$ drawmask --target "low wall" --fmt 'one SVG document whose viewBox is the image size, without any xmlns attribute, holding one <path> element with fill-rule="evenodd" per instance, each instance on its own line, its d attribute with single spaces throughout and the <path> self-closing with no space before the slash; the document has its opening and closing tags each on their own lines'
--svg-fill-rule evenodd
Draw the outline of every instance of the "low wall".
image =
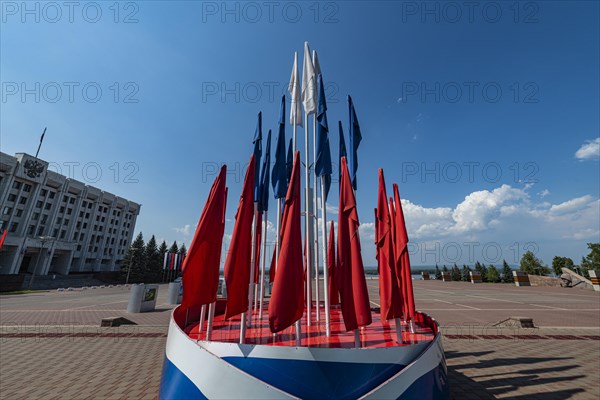
<svg viewBox="0 0 600 400">
<path fill-rule="evenodd" d="M 21 290 L 24 282 L 25 274 L 13 274 L 11 275 L 0 275 L 0 292 L 8 292 Z"/>
<path fill-rule="evenodd" d="M 549 277 L 545 276 L 533 275 L 529 274 L 529 281 L 530 279 L 531 286 L 552 287 L 559 287 L 561 286 L 561 282 L 560 278 Z"/>
</svg>

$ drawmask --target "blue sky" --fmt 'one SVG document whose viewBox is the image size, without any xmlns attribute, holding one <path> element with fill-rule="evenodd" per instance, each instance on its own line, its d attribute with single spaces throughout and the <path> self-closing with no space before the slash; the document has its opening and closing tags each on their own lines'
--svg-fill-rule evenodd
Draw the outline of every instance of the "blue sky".
<svg viewBox="0 0 600 400">
<path fill-rule="evenodd" d="M 337 120 L 342 120 L 347 133 L 346 95 L 352 94 L 363 133 L 357 191 L 365 265 L 374 265 L 373 210 L 376 204 L 377 168 L 384 168 L 390 195 L 392 182 L 399 183 L 412 243 L 412 265 L 507 261 L 513 265 L 528 248 L 549 264 L 554 255 L 570 256 L 577 262 L 587 253 L 586 242 L 600 242 L 599 91 L 599 6 L 597 2 L 483 2 L 471 7 L 469 2 L 273 2 L 237 2 L 154 1 L 148 2 L 82 2 L 70 9 L 62 3 L 27 3 L 29 13 L 20 2 L 3 2 L 0 44 L 1 112 L 1 148 L 4 153 L 35 152 L 42 129 L 49 127 L 40 157 L 52 163 L 54 170 L 143 204 L 136 230 L 170 241 L 189 243 L 218 165 L 225 162 L 230 168 L 226 234 L 230 234 L 258 112 L 263 111 L 264 131 L 276 128 L 280 96 L 286 91 L 295 50 L 301 65 L 304 40 L 317 50 L 327 88 L 333 157 L 337 157 Z M 329 217 L 336 219 L 337 197 L 332 189 Z"/>
</svg>

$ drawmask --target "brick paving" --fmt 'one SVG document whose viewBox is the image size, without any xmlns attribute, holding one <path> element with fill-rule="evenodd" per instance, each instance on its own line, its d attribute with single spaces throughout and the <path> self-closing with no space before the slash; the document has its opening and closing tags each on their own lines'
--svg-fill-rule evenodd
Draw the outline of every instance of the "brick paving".
<svg viewBox="0 0 600 400">
<path fill-rule="evenodd" d="M 441 321 L 453 399 L 600 399 L 600 312 L 600 295 L 593 292 L 555 288 L 518 288 L 506 285 L 498 285 L 415 281 L 416 306 Z M 13 296 L 0 296 L 0 399 L 156 399 L 163 360 L 166 332 L 171 306 L 166 305 L 166 285 L 159 289 L 158 312 L 139 314 L 126 314 L 128 288 L 103 288 L 64 292 L 52 292 Z M 494 327 L 494 323 L 509 315 L 531 317 L 538 328 Z M 125 316 L 139 325 L 114 328 L 99 328 L 100 319 L 106 316 Z M 376 305 L 378 301 L 376 282 L 369 282 L 372 302 Z"/>
</svg>

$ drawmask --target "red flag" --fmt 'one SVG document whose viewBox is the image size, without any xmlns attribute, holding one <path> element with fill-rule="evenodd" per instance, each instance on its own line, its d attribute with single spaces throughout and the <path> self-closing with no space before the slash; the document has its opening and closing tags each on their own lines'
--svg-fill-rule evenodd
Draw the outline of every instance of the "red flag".
<svg viewBox="0 0 600 400">
<path fill-rule="evenodd" d="M 335 222 L 331 221 L 330 226 L 327 259 L 327 263 L 329 283 L 329 297 L 331 305 L 336 305 L 340 304 L 339 293 L 336 282 L 336 265 L 335 252 L 334 223 Z"/>
<path fill-rule="evenodd" d="M 0 238 L 0 249 L 1 249 L 5 240 L 7 234 L 7 230 L 5 228 Z"/>
<path fill-rule="evenodd" d="M 340 185 L 340 193 L 338 217 L 337 269 L 338 281 L 338 286 L 340 294 L 342 313 L 347 331 L 354 330 L 361 326 L 369 325 L 372 321 L 370 309 L 370 305 L 361 253 L 359 234 L 359 223 L 355 199 L 345 157 L 341 157 L 342 179 Z"/>
<path fill-rule="evenodd" d="M 415 311 L 414 296 L 412 284 L 412 279 L 407 244 L 408 246 L 408 237 L 400 198 L 397 184 L 393 184 L 395 208 L 395 250 L 394 252 L 397 271 L 400 271 L 402 280 L 405 309 L 405 319 L 414 319 Z"/>
<path fill-rule="evenodd" d="M 192 307 L 215 302 L 218 288 L 221 247 L 225 223 L 224 219 L 226 203 L 226 166 L 224 165 L 213 184 L 200 218 L 186 258 L 182 266 L 183 276 L 183 288 L 182 309 L 188 309 Z M 171 254 L 171 269 L 173 269 L 176 254 Z"/>
<path fill-rule="evenodd" d="M 379 178 L 378 197 L 375 222 L 376 230 L 376 251 L 378 263 L 379 287 L 381 314 L 383 320 L 387 320 L 402 316 L 402 299 L 396 277 L 394 253 L 394 243 L 392 239 L 391 220 L 387 198 L 383 170 L 380 168 L 378 172 Z"/>
<path fill-rule="evenodd" d="M 276 247 L 274 247 L 270 265 L 269 274 L 269 283 L 273 283 L 275 278 L 276 268 Z"/>
<path fill-rule="evenodd" d="M 304 293 L 302 255 L 302 239 L 300 215 L 300 172 L 299 151 L 295 152 L 291 178 L 285 200 L 282 223 L 281 240 L 281 245 L 278 262 L 277 272 L 273 286 L 272 296 L 269 305 L 269 323 L 271 331 L 275 333 L 284 330 L 301 318 L 304 310 Z"/>
<path fill-rule="evenodd" d="M 390 197 L 389 200 L 390 222 L 392 243 L 394 272 L 395 282 L 398 292 L 399 300 L 399 308 L 397 316 L 401 316 L 406 314 L 406 296 L 402 276 L 400 265 L 396 263 L 396 251 L 395 247 L 396 239 L 396 213 L 395 208 L 394 201 L 392 197 Z"/>
<path fill-rule="evenodd" d="M 234 227 L 231 242 L 225 263 L 224 272 L 228 296 L 225 317 L 228 319 L 232 317 L 248 310 L 248 297 L 250 278 L 250 273 L 252 246 L 252 222 L 254 215 L 254 198 L 255 162 L 254 155 L 252 155 L 249 163 L 246 172 L 239 204 L 236 214 Z"/>
<path fill-rule="evenodd" d="M 257 284 L 259 283 L 260 261 L 261 250 L 262 246 L 262 226 L 263 228 L 262 220 L 263 214 L 257 211 L 256 216 L 256 224 L 255 228 L 256 248 L 255 263 L 254 274 L 254 283 Z"/>
<path fill-rule="evenodd" d="M 175 259 L 175 253 L 169 253 L 170 260 L 169 265 L 169 270 L 173 270 L 173 267 Z"/>
</svg>

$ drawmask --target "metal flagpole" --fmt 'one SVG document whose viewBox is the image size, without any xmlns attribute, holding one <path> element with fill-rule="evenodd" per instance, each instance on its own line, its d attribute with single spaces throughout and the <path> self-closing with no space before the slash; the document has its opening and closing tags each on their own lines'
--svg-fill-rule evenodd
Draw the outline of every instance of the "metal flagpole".
<svg viewBox="0 0 600 400">
<path fill-rule="evenodd" d="M 256 230 L 258 207 L 258 203 L 254 201 L 254 218 L 252 228 L 252 236 L 253 234 L 252 243 L 251 258 L 250 275 L 250 279 L 248 300 L 249 304 L 248 303 L 247 322 L 248 326 L 251 326 L 252 311 L 252 307 L 254 296 L 254 281 L 256 252 L 257 240 Z"/>
<path fill-rule="evenodd" d="M 216 302 L 214 302 L 209 304 L 208 313 L 208 318 L 206 335 L 206 339 L 207 341 L 211 340 L 212 327 L 215 311 L 215 306 Z"/>
<path fill-rule="evenodd" d="M 204 303 L 201 307 L 199 322 L 199 332 L 201 332 L 203 328 L 205 316 L 206 310 L 206 306 Z"/>
<path fill-rule="evenodd" d="M 397 343 L 401 343 L 403 342 L 402 335 L 402 331 L 401 320 L 398 316 L 396 319 L 395 317 L 395 325 L 397 337 Z"/>
<path fill-rule="evenodd" d="M 308 113 L 305 112 L 305 181 L 306 185 L 305 190 L 305 230 L 306 262 L 306 300 L 307 326 L 311 326 L 311 300 L 312 296 L 311 283 L 311 266 L 310 262 L 311 256 L 311 244 L 309 240 L 310 237 L 309 232 L 311 229 L 310 223 L 309 206 L 310 197 L 309 194 L 310 174 L 309 167 L 309 157 L 308 153 L 309 147 L 309 134 Z"/>
<path fill-rule="evenodd" d="M 295 152 L 297 150 L 296 137 L 296 128 L 297 126 L 295 122 L 294 121 L 293 128 L 293 148 Z"/>
<path fill-rule="evenodd" d="M 282 199 L 277 199 L 277 213 L 276 234 L 276 249 L 275 272 L 277 272 L 279 255 L 281 242 L 280 229 L 281 231 L 281 220 L 282 216 L 281 207 Z"/>
<path fill-rule="evenodd" d="M 317 190 L 316 167 L 316 133 L 317 119 L 316 114 L 313 117 L 313 170 L 312 168 L 313 176 L 313 182 L 314 186 L 313 195 L 313 213 L 314 223 L 312 227 L 314 236 L 313 250 L 313 259 L 315 267 L 315 286 L 316 314 L 316 319 L 318 323 L 320 320 L 320 314 L 319 271 L 319 258 L 318 254 L 319 250 L 318 245 L 318 211 Z"/>
<path fill-rule="evenodd" d="M 265 264 L 267 256 L 266 249 L 266 244 L 267 240 L 266 236 L 267 230 L 267 225 L 268 211 L 264 211 L 264 216 L 263 225 L 264 227 L 262 236 L 263 238 L 262 265 L 261 269 L 260 280 L 259 287 L 260 285 L 259 308 L 259 325 L 262 320 L 263 310 L 264 289 L 265 273 Z"/>
<path fill-rule="evenodd" d="M 327 239 L 326 212 L 325 187 L 325 183 L 322 176 L 321 179 L 321 195 L 322 205 L 321 209 L 322 223 L 321 227 L 322 229 L 322 234 L 324 275 L 323 289 L 324 289 L 325 316 L 326 328 L 326 336 L 329 337 L 331 333 L 330 320 L 330 312 L 329 287 L 328 283 L 329 281 L 327 261 Z"/>
</svg>

